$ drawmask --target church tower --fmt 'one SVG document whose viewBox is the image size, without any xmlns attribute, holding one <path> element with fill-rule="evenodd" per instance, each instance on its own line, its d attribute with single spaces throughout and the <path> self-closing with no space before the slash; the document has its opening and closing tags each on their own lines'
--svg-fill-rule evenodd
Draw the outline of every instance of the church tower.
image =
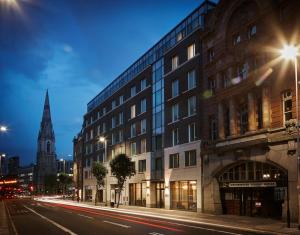
<svg viewBox="0 0 300 235">
<path fill-rule="evenodd" d="M 36 183 L 37 191 L 41 193 L 45 193 L 45 178 L 49 177 L 50 178 L 57 174 L 56 165 L 55 140 L 55 137 L 51 119 L 49 99 L 48 91 L 47 89 L 45 100 L 43 114 L 39 132 L 38 137 L 37 155 L 36 178 Z"/>
</svg>

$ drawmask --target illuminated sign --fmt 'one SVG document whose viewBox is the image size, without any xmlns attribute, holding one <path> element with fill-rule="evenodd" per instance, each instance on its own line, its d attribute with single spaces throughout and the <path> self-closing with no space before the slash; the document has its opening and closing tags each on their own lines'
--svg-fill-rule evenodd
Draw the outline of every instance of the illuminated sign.
<svg viewBox="0 0 300 235">
<path fill-rule="evenodd" d="M 2 180 L 4 181 L 0 181 L 0 185 L 11 184 L 16 184 L 17 182 L 17 180 Z"/>
<path fill-rule="evenodd" d="M 251 187 L 276 187 L 276 182 L 250 182 L 246 183 L 230 183 L 229 182 L 228 187 L 236 188 Z"/>
</svg>

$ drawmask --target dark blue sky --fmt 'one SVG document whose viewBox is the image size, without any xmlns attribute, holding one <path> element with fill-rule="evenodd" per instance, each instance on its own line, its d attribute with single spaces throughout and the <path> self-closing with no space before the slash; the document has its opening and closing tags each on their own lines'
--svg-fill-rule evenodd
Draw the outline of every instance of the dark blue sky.
<svg viewBox="0 0 300 235">
<path fill-rule="evenodd" d="M 9 132 L 5 134 L 0 134 L 0 152 L 4 152 L 10 155 L 20 155 L 22 164 L 35 163 L 37 137 L 42 114 L 45 91 L 49 89 L 50 102 L 53 122 L 56 139 L 56 150 L 58 157 L 72 155 L 72 140 L 81 127 L 83 114 L 86 110 L 86 105 L 95 95 L 121 73 L 194 9 L 201 4 L 202 0 L 114 0 L 108 1 L 98 0 L 17 0 L 18 7 L 14 8 L 0 3 L 0 124 L 9 126 Z"/>
</svg>

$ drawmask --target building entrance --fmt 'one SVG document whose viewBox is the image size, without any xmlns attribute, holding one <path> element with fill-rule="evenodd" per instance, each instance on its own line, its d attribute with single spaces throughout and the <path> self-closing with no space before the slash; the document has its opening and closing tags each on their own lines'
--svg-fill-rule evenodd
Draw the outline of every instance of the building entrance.
<svg viewBox="0 0 300 235">
<path fill-rule="evenodd" d="M 229 214 L 251 216 L 256 216 L 277 218 L 281 218 L 282 214 L 282 205 L 286 197 L 287 187 L 287 173 L 282 169 L 276 166 L 266 163 L 246 161 L 248 162 L 240 162 L 230 166 L 223 170 L 219 176 L 220 192 L 223 214 Z"/>
</svg>

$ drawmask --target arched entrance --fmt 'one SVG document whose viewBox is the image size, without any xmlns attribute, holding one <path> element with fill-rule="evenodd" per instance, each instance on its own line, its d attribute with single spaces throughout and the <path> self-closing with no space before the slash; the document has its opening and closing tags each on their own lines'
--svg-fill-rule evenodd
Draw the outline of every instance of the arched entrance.
<svg viewBox="0 0 300 235">
<path fill-rule="evenodd" d="M 286 170 L 275 165 L 268 163 L 253 161 L 243 161 L 231 165 L 222 170 L 217 176 L 220 187 L 220 192 L 223 214 L 229 214 L 280 218 L 282 215 L 282 204 L 285 198 L 285 193 L 287 190 L 287 174 Z"/>
</svg>

